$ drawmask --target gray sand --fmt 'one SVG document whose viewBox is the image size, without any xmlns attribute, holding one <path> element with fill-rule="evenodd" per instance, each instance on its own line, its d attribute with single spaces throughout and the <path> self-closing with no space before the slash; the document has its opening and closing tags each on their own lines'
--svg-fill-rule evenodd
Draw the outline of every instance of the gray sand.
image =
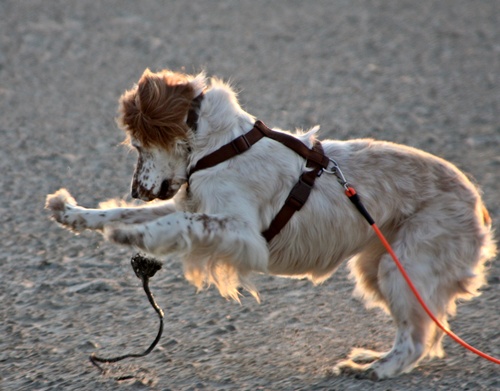
<svg viewBox="0 0 500 391">
<path fill-rule="evenodd" d="M 355 345 L 381 350 L 389 349 L 395 331 L 390 318 L 378 310 L 367 310 L 351 296 L 353 286 L 344 268 L 318 288 L 308 282 L 262 276 L 257 278 L 263 301 L 259 306 L 251 297 L 244 297 L 241 305 L 223 300 L 213 288 L 199 294 L 182 277 L 181 264 L 171 259 L 151 282 L 153 293 L 166 311 L 165 332 L 159 346 L 150 356 L 113 365 L 111 375 L 136 374 L 139 379 L 120 382 L 100 375 L 87 359 L 91 351 L 110 356 L 145 349 L 154 338 L 158 321 L 128 263 L 132 252 L 103 242 L 99 234 L 85 233 L 77 237 L 53 224 L 43 209 L 45 195 L 66 186 L 82 205 L 93 206 L 106 198 L 127 197 L 135 156 L 120 145 L 123 136 L 114 123 L 118 96 L 135 82 L 146 67 L 156 70 L 166 67 L 193 73 L 205 69 L 208 74 L 228 79 L 238 88 L 243 106 L 271 126 L 286 128 L 322 126 L 322 136 L 339 138 L 372 137 L 410 144 L 451 160 L 477 180 L 498 230 L 500 218 L 500 1 L 365 0 L 313 1 L 78 1 L 4 0 L 0 2 L 0 107 L 1 167 L 0 384 L 0 390 L 420 390 L 500 390 L 500 368 L 470 353 L 446 338 L 446 359 L 426 362 L 407 376 L 376 383 L 345 376 L 333 377 L 327 371 Z M 481 297 L 459 306 L 457 318 L 450 323 L 453 330 L 476 347 L 500 357 L 500 262 L 492 264 L 488 286 Z"/>
</svg>

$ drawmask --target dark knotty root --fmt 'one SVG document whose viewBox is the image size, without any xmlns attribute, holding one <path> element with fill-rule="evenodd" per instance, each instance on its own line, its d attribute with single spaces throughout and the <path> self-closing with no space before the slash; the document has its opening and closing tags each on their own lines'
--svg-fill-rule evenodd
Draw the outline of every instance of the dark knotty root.
<svg viewBox="0 0 500 391">
<path fill-rule="evenodd" d="M 140 254 L 136 254 L 136 255 L 132 257 L 131 262 L 132 267 L 137 277 L 142 280 L 152 278 L 162 267 L 161 263 L 153 258 L 146 258 Z"/>
<path fill-rule="evenodd" d="M 163 311 L 156 302 L 149 288 L 149 281 L 162 266 L 160 262 L 152 258 L 148 258 L 136 253 L 131 260 L 132 267 L 137 277 L 142 281 L 144 290 L 150 303 L 157 313 L 160 320 L 160 324 L 158 333 L 152 344 L 143 353 L 127 354 L 120 356 L 108 358 L 99 357 L 92 353 L 89 358 L 92 364 L 98 368 L 101 372 L 101 374 L 105 374 L 107 370 L 97 363 L 114 363 L 129 358 L 143 357 L 149 354 L 154 348 L 160 340 L 163 330 L 163 319 L 164 315 Z M 126 380 L 135 378 L 135 375 L 126 375 L 124 376 L 116 377 L 116 381 Z"/>
</svg>

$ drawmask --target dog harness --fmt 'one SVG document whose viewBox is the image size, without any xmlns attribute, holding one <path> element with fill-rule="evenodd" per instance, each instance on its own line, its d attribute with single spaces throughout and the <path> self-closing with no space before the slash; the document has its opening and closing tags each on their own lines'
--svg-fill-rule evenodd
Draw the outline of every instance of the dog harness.
<svg viewBox="0 0 500 391">
<path fill-rule="evenodd" d="M 307 200 L 313 187 L 316 178 L 319 177 L 328 166 L 330 160 L 324 153 L 321 143 L 316 140 L 311 148 L 308 147 L 298 139 L 290 135 L 269 129 L 262 121 L 258 120 L 250 131 L 243 135 L 238 137 L 224 146 L 202 158 L 192 167 L 188 174 L 188 178 L 197 171 L 209 168 L 217 165 L 249 150 L 253 144 L 257 143 L 262 137 L 267 137 L 279 142 L 303 157 L 306 161 L 306 166 L 312 170 L 302 173 L 298 181 L 292 189 L 283 206 L 271 223 L 268 229 L 261 233 L 268 243 L 276 236 L 291 218 L 295 212 L 300 210 Z"/>
</svg>

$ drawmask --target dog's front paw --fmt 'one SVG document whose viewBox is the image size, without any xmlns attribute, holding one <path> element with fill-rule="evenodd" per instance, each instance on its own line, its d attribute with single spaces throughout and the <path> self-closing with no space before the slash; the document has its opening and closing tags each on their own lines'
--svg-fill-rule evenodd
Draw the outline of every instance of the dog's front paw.
<svg viewBox="0 0 500 391">
<path fill-rule="evenodd" d="M 67 228 L 75 232 L 80 232 L 87 228 L 85 219 L 81 214 L 83 208 L 77 206 L 75 200 L 66 189 L 60 189 L 55 193 L 47 196 L 46 201 L 45 208 L 51 211 L 53 219 Z"/>
<path fill-rule="evenodd" d="M 66 205 L 76 206 L 76 202 L 75 200 L 66 189 L 62 188 L 56 192 L 47 196 L 46 201 L 45 208 L 50 210 L 54 212 L 64 212 Z"/>
</svg>

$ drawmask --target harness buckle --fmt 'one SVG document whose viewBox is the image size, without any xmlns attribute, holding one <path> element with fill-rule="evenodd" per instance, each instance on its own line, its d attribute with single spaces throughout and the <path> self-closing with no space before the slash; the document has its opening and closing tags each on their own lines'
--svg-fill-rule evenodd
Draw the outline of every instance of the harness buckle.
<svg viewBox="0 0 500 391">
<path fill-rule="evenodd" d="M 243 135 L 239 137 L 238 137 L 231 142 L 232 147 L 233 147 L 237 154 L 240 154 L 250 149 L 251 145 L 247 138 Z"/>
<path fill-rule="evenodd" d="M 298 211 L 303 207 L 307 200 L 309 196 L 312 189 L 312 186 L 304 181 L 301 176 L 299 180 L 292 189 L 285 203 L 291 206 L 294 210 Z"/>
</svg>

